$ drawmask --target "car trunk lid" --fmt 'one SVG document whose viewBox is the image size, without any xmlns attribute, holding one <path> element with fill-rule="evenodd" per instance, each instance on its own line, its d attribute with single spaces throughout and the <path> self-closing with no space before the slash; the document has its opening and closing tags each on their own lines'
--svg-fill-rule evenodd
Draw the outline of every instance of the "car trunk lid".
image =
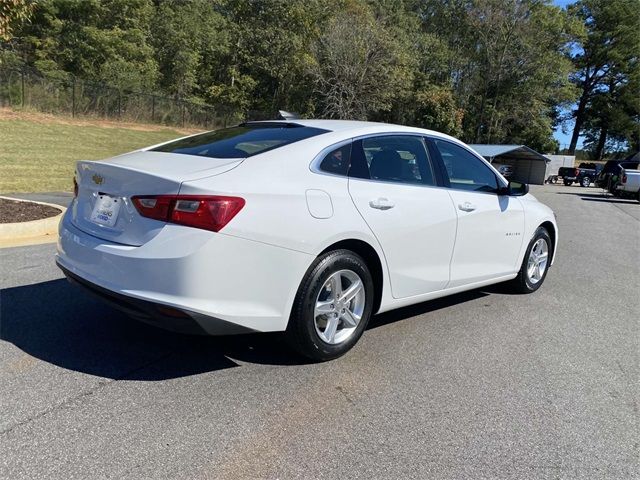
<svg viewBox="0 0 640 480">
<path fill-rule="evenodd" d="M 76 171 L 76 181 L 78 185 L 78 195 L 71 207 L 71 222 L 80 230 L 99 238 L 127 245 L 138 246 L 150 241 L 164 226 L 164 222 L 140 216 L 130 198 L 137 195 L 177 195 L 183 182 L 221 174 L 239 165 L 244 159 L 220 159 L 190 155 L 140 151 L 103 161 L 78 161 Z"/>
</svg>

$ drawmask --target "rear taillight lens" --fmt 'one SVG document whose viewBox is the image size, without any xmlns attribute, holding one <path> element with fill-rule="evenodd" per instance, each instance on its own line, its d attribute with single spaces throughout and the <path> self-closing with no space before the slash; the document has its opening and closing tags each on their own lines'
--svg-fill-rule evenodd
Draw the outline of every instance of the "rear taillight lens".
<svg viewBox="0 0 640 480">
<path fill-rule="evenodd" d="M 579 169 L 575 169 L 574 174 L 576 177 L 579 176 Z"/>
<path fill-rule="evenodd" d="M 74 198 L 77 198 L 78 194 L 78 190 L 79 190 L 78 184 L 76 179 L 74 175 L 73 182 L 73 190 Z"/>
<path fill-rule="evenodd" d="M 136 196 L 132 197 L 133 204 L 142 216 L 172 223 L 218 232 L 231 221 L 236 214 L 245 206 L 245 200 L 239 197 L 223 196 L 171 195 L 161 195 L 159 196 Z"/>
<path fill-rule="evenodd" d="M 627 182 L 627 176 L 628 175 L 624 174 L 622 176 L 622 182 L 623 184 Z"/>
</svg>

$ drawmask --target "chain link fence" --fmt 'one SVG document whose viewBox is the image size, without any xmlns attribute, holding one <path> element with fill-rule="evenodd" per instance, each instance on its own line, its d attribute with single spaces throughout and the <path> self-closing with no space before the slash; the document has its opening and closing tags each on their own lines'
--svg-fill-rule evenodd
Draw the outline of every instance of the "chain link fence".
<svg viewBox="0 0 640 480">
<path fill-rule="evenodd" d="M 47 113 L 68 115 L 72 117 L 88 117 L 109 119 L 119 121 L 212 129 L 226 126 L 239 120 L 238 116 L 229 109 L 196 103 L 176 98 L 159 95 L 122 90 L 106 84 L 78 79 L 71 75 L 63 79 L 46 77 L 38 72 L 25 69 L 21 70 L 0 68 L 0 107 L 6 107 L 31 109 Z"/>
</svg>

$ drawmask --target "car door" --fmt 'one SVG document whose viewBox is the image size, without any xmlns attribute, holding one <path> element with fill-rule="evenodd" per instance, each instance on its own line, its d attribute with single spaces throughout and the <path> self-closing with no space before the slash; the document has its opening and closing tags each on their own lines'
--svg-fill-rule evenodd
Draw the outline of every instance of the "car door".
<svg viewBox="0 0 640 480">
<path fill-rule="evenodd" d="M 444 289 L 449 281 L 449 266 L 453 250 L 456 228 L 456 213 L 447 190 L 437 185 L 436 172 L 430 159 L 423 138 L 419 136 L 398 134 L 375 136 L 353 141 L 348 183 L 350 195 L 358 211 L 372 230 L 382 247 L 389 271 L 392 293 L 395 298 L 403 298 Z"/>
<path fill-rule="evenodd" d="M 518 198 L 505 195 L 498 195 L 498 188 L 503 185 L 494 172 L 485 162 L 463 146 L 443 139 L 433 138 L 429 140 L 431 154 L 439 160 L 458 219 L 458 225 L 451 266 L 451 275 L 449 287 L 456 287 L 475 283 L 511 274 L 518 270 L 517 261 L 523 240 L 524 224 L 524 209 Z"/>
</svg>

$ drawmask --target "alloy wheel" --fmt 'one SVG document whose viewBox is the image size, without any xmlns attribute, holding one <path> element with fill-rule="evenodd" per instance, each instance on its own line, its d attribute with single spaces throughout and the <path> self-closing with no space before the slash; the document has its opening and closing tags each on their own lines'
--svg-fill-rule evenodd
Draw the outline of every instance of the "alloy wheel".
<svg viewBox="0 0 640 480">
<path fill-rule="evenodd" d="M 541 281 L 547 268 L 548 258 L 548 252 L 549 250 L 548 245 L 544 238 L 539 238 L 534 244 L 530 251 L 527 266 L 527 277 L 530 283 L 534 285 Z"/>
<path fill-rule="evenodd" d="M 333 345 L 342 343 L 352 336 L 362 318 L 366 302 L 366 297 L 364 285 L 359 275 L 350 270 L 341 270 L 332 274 L 323 285 L 316 300 L 314 311 L 314 323 L 317 334 L 325 342 Z"/>
</svg>

